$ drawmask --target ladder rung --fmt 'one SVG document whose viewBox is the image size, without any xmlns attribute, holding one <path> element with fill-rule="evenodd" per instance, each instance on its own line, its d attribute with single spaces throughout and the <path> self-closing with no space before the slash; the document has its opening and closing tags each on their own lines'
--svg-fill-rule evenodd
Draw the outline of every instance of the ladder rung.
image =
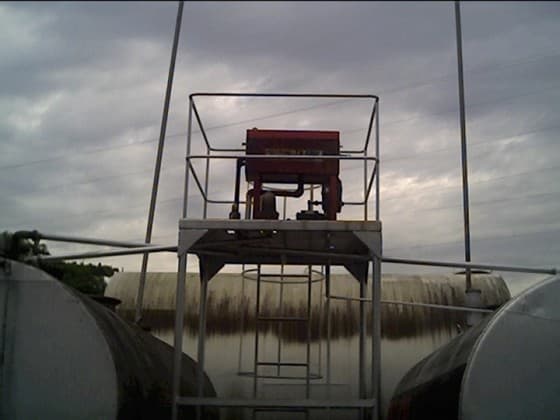
<svg viewBox="0 0 560 420">
<path fill-rule="evenodd" d="M 267 408 L 286 408 L 295 409 L 300 408 L 323 409 L 345 409 L 350 408 L 354 409 L 375 407 L 377 404 L 375 399 L 333 400 L 335 399 L 327 400 L 306 399 L 298 400 L 261 400 L 253 399 L 249 400 L 239 399 L 224 399 L 213 397 L 204 397 L 200 398 L 186 397 L 176 397 L 175 402 L 178 405 L 217 407 L 244 407 Z"/>
<path fill-rule="evenodd" d="M 309 318 L 301 317 L 258 317 L 257 319 L 258 321 L 273 322 L 307 322 Z"/>
<path fill-rule="evenodd" d="M 307 376 L 301 376 L 279 375 L 269 375 L 259 374 L 256 378 L 265 379 L 274 379 L 297 380 L 307 380 Z M 324 378 L 316 373 L 310 373 L 309 378 L 311 380 L 316 380 Z M 254 372 L 239 372 L 240 376 L 256 377 L 255 376 Z M 318 383 L 314 385 L 319 385 Z M 292 385 L 294 384 L 289 384 Z"/>
<path fill-rule="evenodd" d="M 260 374 L 255 376 L 259 379 L 274 379 L 295 380 L 306 380 L 309 379 L 305 376 L 299 376 L 279 375 L 262 375 Z M 311 375 L 309 377 L 310 380 L 316 379 L 320 379 Z M 256 375 L 251 375 L 252 378 Z"/>
<path fill-rule="evenodd" d="M 278 277 L 279 278 L 283 277 L 288 278 L 308 278 L 308 274 L 265 274 L 261 273 L 260 275 L 261 277 L 270 278 Z"/>
<path fill-rule="evenodd" d="M 259 412 L 287 412 L 302 413 L 306 413 L 310 410 L 303 408 L 284 408 L 278 407 L 280 408 L 254 408 L 253 411 L 258 413 Z"/>
<path fill-rule="evenodd" d="M 264 366 L 286 366 L 305 367 L 309 365 L 306 363 L 286 362 L 257 362 L 257 365 Z"/>
</svg>

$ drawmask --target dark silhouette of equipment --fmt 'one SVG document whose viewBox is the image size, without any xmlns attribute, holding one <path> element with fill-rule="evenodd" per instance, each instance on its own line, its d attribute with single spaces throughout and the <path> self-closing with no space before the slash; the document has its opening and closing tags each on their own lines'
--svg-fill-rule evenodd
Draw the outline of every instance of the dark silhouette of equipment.
<svg viewBox="0 0 560 420">
<path fill-rule="evenodd" d="M 342 186 L 339 176 L 339 158 L 325 158 L 320 156 L 340 156 L 339 131 L 282 130 L 263 130 L 254 128 L 247 130 L 246 144 L 246 157 L 237 161 L 235 193 L 230 219 L 240 219 L 239 203 L 241 168 L 245 166 L 246 181 L 254 184 L 247 194 L 247 201 L 252 208 L 252 219 L 278 219 L 279 215 L 276 209 L 276 197 L 292 197 L 297 198 L 303 195 L 305 185 L 322 185 L 321 201 L 308 201 L 308 208 L 297 213 L 296 218 L 300 220 L 335 220 L 342 207 Z M 273 184 L 295 184 L 297 189 L 291 190 L 264 188 L 264 183 Z M 313 205 L 321 205 L 323 213 L 313 210 Z M 264 155 L 270 155 L 275 157 L 261 157 Z M 311 156 L 306 159 L 299 156 Z"/>
</svg>

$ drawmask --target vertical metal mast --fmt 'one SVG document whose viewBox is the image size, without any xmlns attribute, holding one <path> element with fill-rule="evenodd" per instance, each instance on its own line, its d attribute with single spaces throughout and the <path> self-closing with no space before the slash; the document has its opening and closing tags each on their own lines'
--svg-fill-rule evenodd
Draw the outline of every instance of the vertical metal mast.
<svg viewBox="0 0 560 420">
<path fill-rule="evenodd" d="M 145 242 L 150 243 L 151 241 L 159 181 L 167 124 L 170 100 L 172 88 L 177 51 L 182 19 L 184 1 L 179 1 L 175 29 L 169 72 L 163 110 L 159 139 L 150 204 L 148 218 Z M 149 253 L 143 255 L 140 278 L 136 304 L 135 322 L 140 322 L 143 303 L 143 299 Z"/>
<path fill-rule="evenodd" d="M 467 158 L 466 129 L 464 87 L 462 49 L 462 43 L 460 9 L 459 0 L 455 0 L 455 7 L 456 33 L 457 49 L 458 71 L 458 84 L 459 90 L 460 112 L 461 144 L 462 176 L 463 198 L 464 230 L 465 258 L 466 262 L 471 262 L 470 241 L 469 199 L 468 175 Z M 466 268 L 466 290 L 468 291 L 472 289 L 471 278 L 471 272 L 470 268 Z"/>
</svg>

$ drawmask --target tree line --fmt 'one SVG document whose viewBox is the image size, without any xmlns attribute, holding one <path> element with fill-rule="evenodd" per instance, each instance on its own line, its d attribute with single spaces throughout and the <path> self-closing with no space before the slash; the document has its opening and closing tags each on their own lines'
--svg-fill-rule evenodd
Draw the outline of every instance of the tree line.
<svg viewBox="0 0 560 420">
<path fill-rule="evenodd" d="M 120 270 L 109 265 L 95 264 L 90 263 L 86 264 L 82 262 L 44 261 L 38 258 L 36 266 L 70 287 L 83 293 L 93 295 L 103 295 L 107 284 L 104 278 L 109 277 Z M 16 260 L 24 262 L 29 261 L 31 257 L 38 257 L 51 254 L 45 244 L 41 244 L 28 238 L 22 238 L 8 232 L 3 232 L 0 236 L 0 255 Z"/>
</svg>

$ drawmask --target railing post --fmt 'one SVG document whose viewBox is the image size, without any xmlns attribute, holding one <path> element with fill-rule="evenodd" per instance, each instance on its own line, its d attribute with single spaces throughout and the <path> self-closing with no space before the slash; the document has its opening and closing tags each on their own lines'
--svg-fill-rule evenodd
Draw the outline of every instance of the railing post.
<svg viewBox="0 0 560 420">
<path fill-rule="evenodd" d="M 462 172 L 463 202 L 465 262 L 471 262 L 470 239 L 469 193 L 467 157 L 466 123 L 465 106 L 463 68 L 462 49 L 461 21 L 460 14 L 460 6 L 459 1 L 455 1 L 456 38 L 457 46 L 458 74 L 459 101 L 460 109 L 461 150 Z M 471 276 L 471 271 L 468 267 L 465 271 L 466 277 L 466 293 L 470 292 L 472 287 Z"/>
<path fill-rule="evenodd" d="M 185 171 L 184 188 L 184 192 L 182 214 L 182 218 L 186 218 L 188 211 L 188 195 L 189 191 L 190 169 L 190 156 L 192 136 L 192 120 L 193 104 L 193 100 L 192 95 L 189 99 L 188 122 L 187 134 L 186 145 L 186 160 Z"/>
<path fill-rule="evenodd" d="M 372 260 L 372 274 L 371 278 L 372 286 L 372 317 L 371 321 L 372 335 L 372 397 L 376 399 L 376 404 L 372 416 L 372 420 L 377 420 L 380 414 L 381 390 L 381 302 L 381 258 L 374 254 Z"/>
<path fill-rule="evenodd" d="M 184 321 L 184 316 L 186 289 L 186 280 L 187 252 L 179 255 L 178 264 L 178 272 L 176 290 L 176 307 L 175 320 L 174 343 L 174 356 L 173 379 L 172 410 L 172 420 L 176 420 L 178 416 L 178 412 L 177 399 L 180 395 L 180 381 L 182 369 L 182 353 Z"/>
<path fill-rule="evenodd" d="M 207 291 L 209 279 L 208 274 L 206 269 L 200 271 L 200 287 L 199 310 L 198 346 L 197 355 L 198 353 L 197 380 L 197 389 L 198 397 L 204 397 L 204 377 L 205 355 L 206 324 L 207 308 Z M 196 415 L 197 413 L 197 420 L 201 420 L 201 407 L 197 406 Z"/>
<path fill-rule="evenodd" d="M 174 73 L 180 32 L 181 27 L 184 1 L 180 1 L 178 7 L 173 44 L 164 103 L 157 153 L 149 211 L 145 240 L 146 244 L 151 242 L 159 182 L 167 124 Z M 141 271 L 136 302 L 135 322 L 140 323 L 144 292 L 149 253 L 145 253 L 142 260 Z"/>
<path fill-rule="evenodd" d="M 375 151 L 376 162 L 376 219 L 374 220 L 379 221 L 380 219 L 380 140 L 379 136 L 380 126 L 380 112 L 379 99 L 377 99 L 376 116 L 376 123 L 375 127 L 376 133 L 376 153 Z"/>
</svg>

